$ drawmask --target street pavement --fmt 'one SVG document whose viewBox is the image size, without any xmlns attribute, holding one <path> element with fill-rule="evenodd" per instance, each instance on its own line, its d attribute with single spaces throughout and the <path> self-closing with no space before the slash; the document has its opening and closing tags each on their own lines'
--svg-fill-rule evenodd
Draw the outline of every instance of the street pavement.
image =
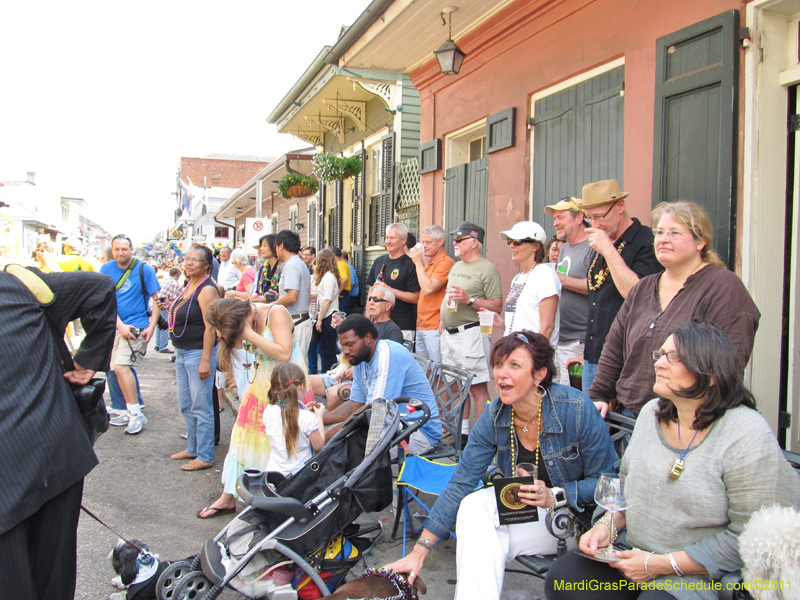
<svg viewBox="0 0 800 600">
<path fill-rule="evenodd" d="M 216 447 L 214 467 L 205 471 L 187 472 L 179 470 L 183 461 L 170 461 L 169 456 L 185 448 L 185 441 L 178 436 L 186 430 L 177 406 L 174 367 L 168 355 L 156 353 L 151 346 L 138 371 L 148 423 L 140 434 L 132 436 L 124 434 L 124 427 L 113 427 L 97 441 L 95 447 L 100 463 L 86 479 L 83 504 L 123 537 L 140 539 L 163 559 L 174 560 L 198 553 L 206 540 L 215 536 L 231 518 L 230 514 L 207 520 L 197 519 L 196 512 L 213 502 L 221 492 L 220 476 L 234 421 L 233 410 L 228 406 L 221 414 L 221 444 Z M 114 574 L 108 557 L 117 539 L 116 535 L 82 512 L 78 532 L 78 566 L 76 600 L 101 600 L 118 591 L 109 584 Z M 428 588 L 427 599 L 449 599 L 453 597 L 456 577 L 455 558 L 456 543 L 453 539 L 439 544 L 426 563 L 422 575 Z M 374 550 L 350 572 L 350 579 L 369 567 L 379 567 L 399 559 L 402 553 L 401 539 L 389 542 L 393 515 L 390 507 L 380 515 L 386 529 Z M 502 600 L 531 600 L 544 598 L 542 582 L 532 576 L 507 573 Z M 231 589 L 221 595 L 222 600 L 230 600 L 243 597 Z"/>
</svg>

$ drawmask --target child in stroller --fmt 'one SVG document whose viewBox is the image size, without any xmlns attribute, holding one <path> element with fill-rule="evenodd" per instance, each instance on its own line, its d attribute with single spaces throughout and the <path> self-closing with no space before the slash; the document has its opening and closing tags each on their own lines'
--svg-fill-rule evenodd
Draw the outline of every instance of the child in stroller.
<svg viewBox="0 0 800 600">
<path fill-rule="evenodd" d="M 248 507 L 213 539 L 206 542 L 200 555 L 191 563 L 176 563 L 161 575 L 156 589 L 163 600 L 216 600 L 227 586 L 249 599 L 294 600 L 327 596 L 343 582 L 346 574 L 373 545 L 379 536 L 371 539 L 365 535 L 380 529 L 380 525 L 366 529 L 351 525 L 361 513 L 382 511 L 392 503 L 392 475 L 389 449 L 405 440 L 426 422 L 431 411 L 423 402 L 407 398 L 392 400 L 379 398 L 352 416 L 332 439 L 296 473 L 276 485 L 270 482 L 269 473 L 247 469 L 238 482 L 237 491 Z M 424 417 L 401 426 L 399 404 L 407 404 L 407 411 L 422 410 Z"/>
</svg>

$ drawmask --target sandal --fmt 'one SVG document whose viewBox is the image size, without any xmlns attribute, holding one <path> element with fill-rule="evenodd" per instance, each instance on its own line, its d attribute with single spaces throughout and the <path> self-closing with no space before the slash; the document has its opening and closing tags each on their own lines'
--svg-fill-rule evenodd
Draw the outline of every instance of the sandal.
<svg viewBox="0 0 800 600">
<path fill-rule="evenodd" d="M 194 455 L 190 455 L 187 451 L 184 450 L 170 456 L 170 459 L 175 460 L 193 459 L 198 458 Z"/>
<path fill-rule="evenodd" d="M 207 469 L 213 466 L 213 462 L 207 462 L 203 461 L 198 458 L 194 458 L 194 459 L 187 463 L 181 466 L 181 470 L 188 471 L 195 471 Z"/>
<path fill-rule="evenodd" d="M 221 515 L 235 512 L 235 507 L 231 508 L 218 508 L 211 506 L 202 509 L 196 514 L 197 518 L 202 519 L 207 519 L 216 517 Z M 205 516 L 201 516 L 205 513 L 209 512 L 213 510 L 213 513 Z"/>
</svg>

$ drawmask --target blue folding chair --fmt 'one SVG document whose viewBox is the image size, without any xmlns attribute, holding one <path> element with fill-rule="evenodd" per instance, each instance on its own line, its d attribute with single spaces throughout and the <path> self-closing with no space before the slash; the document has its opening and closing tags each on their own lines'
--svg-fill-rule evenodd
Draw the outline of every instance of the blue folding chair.
<svg viewBox="0 0 800 600">
<path fill-rule="evenodd" d="M 440 463 L 415 455 L 408 454 L 405 458 L 396 481 L 398 492 L 398 505 L 391 540 L 395 540 L 400 519 L 401 510 L 403 515 L 403 556 L 406 556 L 406 539 L 409 529 L 414 527 L 413 518 L 422 516 L 418 514 L 411 515 L 409 507 L 410 497 L 417 501 L 429 514 L 430 508 L 416 495 L 420 492 L 438 496 L 449 482 L 457 465 L 453 463 Z M 422 525 L 413 532 L 418 534 L 422 529 Z"/>
</svg>

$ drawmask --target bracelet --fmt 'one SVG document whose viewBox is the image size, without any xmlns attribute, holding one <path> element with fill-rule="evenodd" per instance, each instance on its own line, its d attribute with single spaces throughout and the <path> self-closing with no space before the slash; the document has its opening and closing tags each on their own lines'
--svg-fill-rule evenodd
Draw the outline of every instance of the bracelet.
<svg viewBox="0 0 800 600">
<path fill-rule="evenodd" d="M 672 553 L 665 553 L 674 571 L 679 577 L 683 577 L 685 574 L 678 566 L 676 561 Z"/>
<path fill-rule="evenodd" d="M 416 544 L 429 551 L 429 552 L 433 550 L 436 542 L 430 539 L 423 536 L 420 536 L 417 541 Z"/>
<path fill-rule="evenodd" d="M 609 528 L 611 539 L 610 541 L 612 545 L 616 540 L 617 538 L 617 533 L 613 524 L 612 518 L 611 514 L 607 513 L 595 522 L 595 525 L 600 524 L 606 525 Z"/>
<path fill-rule="evenodd" d="M 646 558 L 644 565 L 644 568 L 647 575 L 649 579 L 655 579 L 653 575 L 649 572 L 648 567 L 648 562 L 651 557 L 654 553 L 655 552 L 650 552 Z"/>
<path fill-rule="evenodd" d="M 421 551 L 416 549 L 416 545 L 412 550 L 412 552 L 416 552 L 420 554 L 425 557 L 427 557 L 430 551 L 422 552 Z"/>
</svg>

